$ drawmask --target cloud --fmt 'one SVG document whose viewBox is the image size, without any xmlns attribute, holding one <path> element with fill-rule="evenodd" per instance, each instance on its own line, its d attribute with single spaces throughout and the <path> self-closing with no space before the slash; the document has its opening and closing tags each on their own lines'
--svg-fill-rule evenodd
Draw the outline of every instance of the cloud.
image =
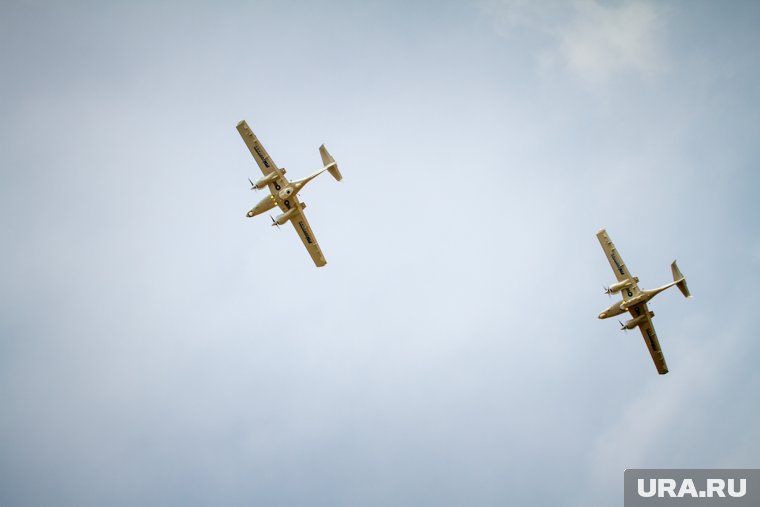
<svg viewBox="0 0 760 507">
<path fill-rule="evenodd" d="M 660 63 L 659 24 L 659 16 L 652 4 L 638 2 L 612 7 L 605 7 L 593 1 L 584 1 L 576 3 L 576 17 L 569 25 L 558 33 L 559 43 L 558 52 L 568 69 L 581 79 L 594 82 L 604 81 L 617 72 L 631 72 L 649 78 L 657 71 Z"/>
<path fill-rule="evenodd" d="M 664 58 L 662 37 L 665 13 L 662 8 L 652 3 L 643 1 L 623 2 L 617 5 L 605 5 L 595 0 L 577 0 L 573 2 L 546 2 L 539 4 L 522 0 L 503 0 L 486 6 L 486 10 L 496 21 L 498 30 L 504 37 L 526 31 L 540 34 L 549 41 L 547 48 L 537 54 L 540 62 L 544 67 L 559 67 L 565 69 L 576 78 L 588 85 L 602 84 L 616 75 L 631 74 L 647 79 L 653 78 L 662 67 Z"/>
</svg>

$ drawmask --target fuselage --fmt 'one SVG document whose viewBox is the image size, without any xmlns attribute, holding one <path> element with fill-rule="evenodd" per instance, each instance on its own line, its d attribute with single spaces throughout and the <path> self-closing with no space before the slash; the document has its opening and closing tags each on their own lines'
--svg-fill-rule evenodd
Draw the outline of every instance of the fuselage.
<svg viewBox="0 0 760 507">
<path fill-rule="evenodd" d="M 289 198 L 296 195 L 305 185 L 321 173 L 322 170 L 305 178 L 291 182 L 287 181 L 284 176 L 277 180 L 271 179 L 268 184 L 275 192 L 265 197 L 245 215 L 248 217 L 253 217 L 270 210 L 282 202 L 286 203 Z M 270 179 L 269 176 L 262 179 Z M 279 183 L 284 183 L 284 187 Z"/>
<path fill-rule="evenodd" d="M 643 290 L 626 300 L 622 300 L 615 303 L 603 311 L 598 316 L 599 319 L 604 319 L 617 316 L 625 313 L 635 306 L 647 302 L 661 292 L 677 284 L 677 282 L 675 281 L 661 287 L 651 290 Z"/>
</svg>

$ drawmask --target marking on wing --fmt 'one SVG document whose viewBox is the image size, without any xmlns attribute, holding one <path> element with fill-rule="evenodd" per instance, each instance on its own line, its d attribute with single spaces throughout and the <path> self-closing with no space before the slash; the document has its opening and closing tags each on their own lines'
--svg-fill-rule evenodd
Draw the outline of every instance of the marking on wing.
<svg viewBox="0 0 760 507">
<path fill-rule="evenodd" d="M 258 154 L 262 161 L 265 166 L 265 167 L 270 168 L 269 161 L 268 163 L 268 158 L 263 155 L 261 150 L 258 144 L 254 144 L 254 151 Z"/>
<path fill-rule="evenodd" d="M 624 271 L 621 264 L 618 260 L 615 255 L 615 251 L 612 251 L 610 254 L 611 257 L 621 275 L 625 275 Z"/>
<path fill-rule="evenodd" d="M 647 336 L 653 350 L 659 352 L 659 348 L 656 345 L 652 335 L 651 328 L 647 326 L 646 330 Z"/>
<path fill-rule="evenodd" d="M 306 240 L 309 244 L 312 244 L 312 239 L 307 231 L 307 229 L 304 224 L 303 221 L 299 221 L 299 225 L 303 233 Z"/>
</svg>

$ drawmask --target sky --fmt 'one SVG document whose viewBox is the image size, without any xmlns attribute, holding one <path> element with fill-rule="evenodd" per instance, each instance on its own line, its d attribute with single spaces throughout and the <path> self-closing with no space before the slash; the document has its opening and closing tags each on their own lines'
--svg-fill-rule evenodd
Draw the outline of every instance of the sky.
<svg viewBox="0 0 760 507">
<path fill-rule="evenodd" d="M 621 505 L 624 468 L 736 468 L 760 466 L 760 347 L 756 332 L 760 254 L 759 232 L 760 4 L 750 1 L 475 0 L 471 1 L 0 2 L 0 235 L 0 504 L 10 506 L 244 505 L 383 506 Z M 341 167 L 343 182 L 320 176 L 299 194 L 328 264 L 317 270 L 291 227 L 271 228 L 267 217 L 245 218 L 245 213 L 266 194 L 248 189 L 260 173 L 234 126 L 244 118 L 280 167 L 299 178 L 321 167 L 317 147 L 324 142 Z M 644 289 L 671 281 L 669 265 L 676 258 L 694 297 L 666 290 L 649 305 L 670 372 L 659 377 L 639 333 L 596 318 L 612 302 L 601 290 L 615 280 L 594 233 L 604 227 Z"/>
</svg>

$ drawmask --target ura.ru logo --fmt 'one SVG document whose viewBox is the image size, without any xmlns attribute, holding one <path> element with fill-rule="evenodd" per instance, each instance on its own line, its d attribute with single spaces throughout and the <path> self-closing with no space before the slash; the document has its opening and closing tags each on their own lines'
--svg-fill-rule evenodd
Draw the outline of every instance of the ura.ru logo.
<svg viewBox="0 0 760 507">
<path fill-rule="evenodd" d="M 666 497 L 677 498 L 708 498 L 719 497 L 723 498 L 727 496 L 736 498 L 746 496 L 746 479 L 726 479 L 706 479 L 704 489 L 698 489 L 693 480 L 686 478 L 679 484 L 675 479 L 645 479 L 639 478 L 637 488 L 638 495 L 647 498 L 656 496 L 660 498 Z"/>
</svg>

